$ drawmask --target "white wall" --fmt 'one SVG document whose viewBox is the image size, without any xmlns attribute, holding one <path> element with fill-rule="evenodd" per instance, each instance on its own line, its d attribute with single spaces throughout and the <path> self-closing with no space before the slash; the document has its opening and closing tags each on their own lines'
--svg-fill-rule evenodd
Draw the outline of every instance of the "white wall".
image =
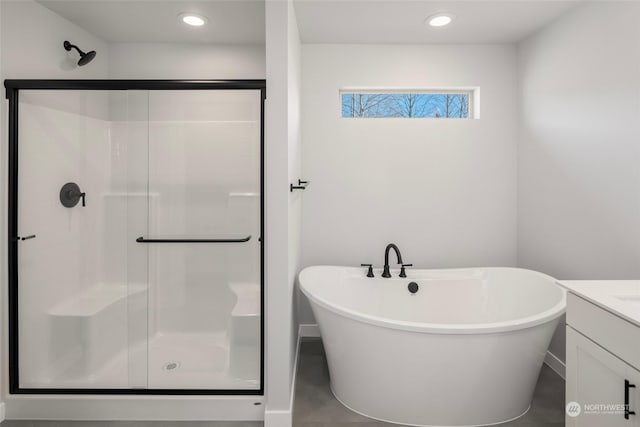
<svg viewBox="0 0 640 427">
<path fill-rule="evenodd" d="M 300 194 L 289 193 L 289 184 L 300 177 L 300 78 L 300 42 L 292 0 L 267 1 L 266 10 L 267 101 L 266 106 L 266 194 L 268 202 L 266 208 L 267 238 L 266 242 L 267 272 L 267 334 L 266 353 L 267 369 L 265 427 L 291 426 L 292 416 L 294 369 L 297 335 L 294 296 L 294 283 L 298 268 L 300 252 L 300 217 L 301 209 Z"/>
<path fill-rule="evenodd" d="M 539 270 L 561 279 L 638 279 L 640 274 L 640 77 L 640 4 L 633 2 L 587 2 L 519 46 L 519 68 L 521 111 L 521 130 L 518 165 L 518 266 Z M 565 353 L 564 329 L 559 328 L 549 350 L 563 360 Z"/>
<path fill-rule="evenodd" d="M 518 259 L 520 266 L 541 269 L 554 276 L 566 279 L 622 279 L 637 278 L 640 274 L 640 138 L 639 106 L 640 95 L 640 25 L 640 4 L 632 2 L 589 2 L 521 45 L 519 55 L 521 90 L 522 124 L 519 160 L 519 234 Z"/>
<path fill-rule="evenodd" d="M 304 179 L 302 168 L 302 141 L 301 118 L 302 73 L 301 64 L 301 51 L 302 47 L 299 36 L 299 32 L 293 4 L 289 2 L 288 11 L 288 106 L 288 177 L 289 183 L 297 183 L 298 179 Z M 288 229 L 289 233 L 288 284 L 288 294 L 292 299 L 291 307 L 293 332 L 291 338 L 291 350 L 292 359 L 296 357 L 297 334 L 298 330 L 296 287 L 297 275 L 300 271 L 302 235 L 302 215 L 303 197 L 301 191 L 289 192 L 289 220 Z M 296 375 L 293 362 L 290 367 L 292 376 Z"/>
<path fill-rule="evenodd" d="M 517 143 L 516 54 L 514 46 L 479 46 L 303 45 L 303 163 L 306 176 L 312 183 L 304 195 L 302 265 L 318 264 L 358 265 L 364 263 L 383 264 L 384 247 L 390 242 L 398 243 L 405 262 L 424 268 L 467 266 L 513 266 L 516 262 L 516 149 Z M 354 88 L 411 88 L 480 87 L 481 118 L 472 120 L 400 119 L 341 119 L 339 89 Z M 313 323 L 311 312 L 305 306 L 301 311 L 301 323 Z"/>
<path fill-rule="evenodd" d="M 125 79 L 265 79 L 265 49 L 263 45 L 224 45 L 202 44 L 150 43 L 116 43 L 109 46 L 110 59 L 109 64 L 109 77 Z"/>
<path fill-rule="evenodd" d="M 83 29 L 61 17 L 32 0 L 3 0 L 1 4 L 2 10 L 2 21 L 0 26 L 2 34 L 2 78 L 25 79 L 74 79 L 107 78 L 108 53 L 107 44 Z M 77 67 L 78 54 L 73 50 L 70 54 L 64 50 L 63 43 L 66 39 L 86 51 L 97 50 L 97 56 L 91 63 L 83 67 Z"/>
</svg>

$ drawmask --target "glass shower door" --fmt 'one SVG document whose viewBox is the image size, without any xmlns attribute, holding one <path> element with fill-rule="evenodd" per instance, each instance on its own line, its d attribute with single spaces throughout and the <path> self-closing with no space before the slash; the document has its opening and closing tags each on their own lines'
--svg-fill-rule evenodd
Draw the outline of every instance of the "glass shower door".
<svg viewBox="0 0 640 427">
<path fill-rule="evenodd" d="M 18 345 L 11 350 L 18 354 L 17 372 L 12 372 L 12 389 L 132 389 L 147 387 L 147 298 L 148 288 L 146 251 L 135 246 L 135 232 L 148 223 L 147 182 L 147 94 L 139 91 L 45 90 L 25 90 L 20 93 L 17 179 L 18 187 L 17 259 Z"/>
<path fill-rule="evenodd" d="M 139 236 L 138 243 L 149 248 L 149 288 L 148 385 L 150 389 L 260 389 L 261 307 L 260 195 L 261 171 L 261 91 L 233 90 L 192 90 L 188 91 L 149 91 L 149 122 L 148 187 L 149 215 L 148 234 Z"/>
<path fill-rule="evenodd" d="M 263 101 L 261 89 L 195 89 L 190 81 L 185 89 L 142 90 L 135 88 L 111 90 L 20 89 L 15 132 L 9 144 L 19 160 L 10 170 L 10 216 L 17 218 L 9 253 L 18 266 L 10 265 L 10 384 L 12 393 L 59 393 L 170 394 L 172 390 L 196 394 L 246 392 L 258 395 L 262 389 L 262 127 Z"/>
</svg>

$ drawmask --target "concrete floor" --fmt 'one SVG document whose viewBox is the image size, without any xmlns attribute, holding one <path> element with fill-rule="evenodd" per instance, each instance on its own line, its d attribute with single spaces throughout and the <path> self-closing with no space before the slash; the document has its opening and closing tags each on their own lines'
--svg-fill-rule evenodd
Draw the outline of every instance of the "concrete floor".
<svg viewBox="0 0 640 427">
<path fill-rule="evenodd" d="M 376 427 L 397 425 L 376 421 L 350 411 L 339 403 L 332 394 L 329 388 L 329 380 L 327 364 L 321 341 L 311 340 L 302 343 L 299 361 L 293 419 L 295 427 Z M 527 414 L 516 421 L 499 425 L 502 427 L 564 427 L 564 380 L 544 364 L 538 382 L 531 408 Z M 262 422 L 113 422 L 27 421 L 5 421 L 1 427 L 262 427 Z"/>
</svg>

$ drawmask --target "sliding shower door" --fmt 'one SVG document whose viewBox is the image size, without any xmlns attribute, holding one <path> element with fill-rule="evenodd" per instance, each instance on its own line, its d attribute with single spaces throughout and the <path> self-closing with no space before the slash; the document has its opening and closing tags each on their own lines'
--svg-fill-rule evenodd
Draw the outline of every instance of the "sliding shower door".
<svg viewBox="0 0 640 427">
<path fill-rule="evenodd" d="M 154 389 L 193 388 L 254 389 L 260 388 L 260 181 L 260 126 L 261 104 L 260 91 L 150 91 L 149 96 L 149 144 L 148 167 L 149 231 L 139 237 L 139 244 L 148 247 L 152 285 L 149 302 L 150 308 L 148 352 L 148 387 Z"/>
<path fill-rule="evenodd" d="M 8 81 L 10 110 L 9 197 L 10 383 L 11 393 L 262 394 L 262 270 L 262 151 L 264 82 L 235 83 L 78 81 Z"/>
<path fill-rule="evenodd" d="M 17 186 L 17 203 L 12 202 L 11 210 L 17 209 L 17 228 L 9 248 L 17 257 L 17 266 L 9 266 L 12 273 L 10 286 L 15 298 L 12 315 L 20 330 L 12 330 L 11 354 L 15 356 L 12 365 L 12 386 L 18 378 L 23 389 L 81 389 L 145 387 L 147 380 L 146 353 L 148 300 L 147 253 L 135 245 L 135 232 L 147 224 L 147 162 L 148 144 L 146 91 L 98 91 L 22 90 L 20 94 L 18 109 L 18 142 L 12 141 L 12 147 L 17 153 L 17 170 L 12 171 L 13 187 Z"/>
</svg>

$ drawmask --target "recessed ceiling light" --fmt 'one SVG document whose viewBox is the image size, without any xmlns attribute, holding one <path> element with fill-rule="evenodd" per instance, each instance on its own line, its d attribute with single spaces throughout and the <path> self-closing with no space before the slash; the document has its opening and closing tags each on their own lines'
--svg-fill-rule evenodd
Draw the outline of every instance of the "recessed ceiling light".
<svg viewBox="0 0 640 427">
<path fill-rule="evenodd" d="M 454 15 L 446 13 L 438 13 L 430 16 L 426 19 L 426 23 L 432 27 L 443 27 L 448 25 L 454 20 Z"/>
<path fill-rule="evenodd" d="M 202 26 L 206 24 L 208 20 L 205 16 L 193 13 L 181 13 L 179 16 L 180 20 L 184 23 L 191 26 Z"/>
</svg>

